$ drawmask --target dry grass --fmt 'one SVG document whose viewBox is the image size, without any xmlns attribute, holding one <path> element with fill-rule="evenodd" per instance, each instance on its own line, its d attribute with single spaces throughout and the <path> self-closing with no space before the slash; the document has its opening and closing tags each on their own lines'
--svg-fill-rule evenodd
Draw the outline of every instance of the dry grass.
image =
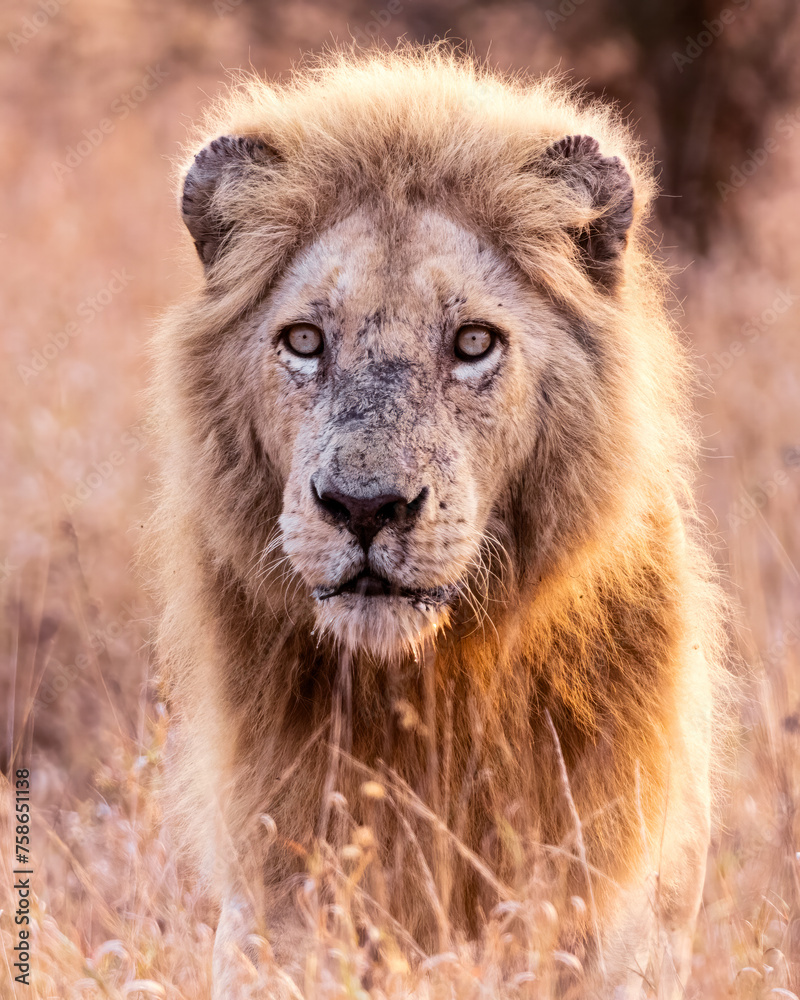
<svg viewBox="0 0 800 1000">
<path fill-rule="evenodd" d="M 251 49 L 246 17 L 235 3 L 220 17 L 212 5 L 175 3 L 150 16 L 131 0 L 108 5 L 72 0 L 17 49 L 5 38 L 40 8 L 14 5 L 3 12 L 5 56 L 0 78 L 5 109 L 0 175 L 8 192 L 0 242 L 4 291 L 2 458 L 4 474 L 0 531 L 1 640 L 0 697 L 8 715 L 2 762 L 34 769 L 33 988 L 12 983 L 13 919 L 10 788 L 1 777 L 0 932 L 4 947 L 0 997 L 208 997 L 214 912 L 176 861 L 161 825 L 156 793 L 166 722 L 152 686 L 146 597 L 132 562 L 147 498 L 150 458 L 140 399 L 148 325 L 187 280 L 175 249 L 186 246 L 171 196 L 169 157 L 184 136 L 183 126 L 223 78 L 222 66 L 248 63 L 282 70 L 304 48 L 345 30 L 347 9 L 304 4 L 279 9 L 270 39 Z M 741 611 L 734 635 L 744 686 L 738 744 L 720 805 L 697 941 L 691 997 L 785 997 L 800 992 L 800 602 L 798 495 L 800 488 L 800 337 L 800 250 L 794 237 L 800 137 L 793 133 L 730 203 L 746 217 L 747 243 L 721 237 L 705 258 L 680 271 L 677 289 L 686 302 L 683 321 L 707 376 L 708 390 L 698 396 L 708 446 L 699 486 L 720 533 L 718 555 Z M 556 975 L 569 975 L 575 959 L 554 951 L 556 919 L 542 886 L 498 908 L 473 946 L 448 940 L 446 912 L 440 911 L 443 952 L 423 956 L 390 925 L 359 936 L 352 921 L 364 912 L 365 874 L 375 865 L 368 831 L 359 829 L 341 857 L 310 857 L 302 902 L 315 943 L 299 979 L 305 997 L 549 997 Z M 497 60 L 515 55 L 513 7 L 498 6 L 494 31 L 473 17 L 478 47 L 493 35 Z M 68 172 L 53 169 L 88 132 L 102 136 Z M 403 789 L 386 784 L 365 794 L 404 795 Z M 422 905 L 438 906 L 434 883 Z M 134 91 L 149 74 L 155 89 Z M 323 890 L 334 884 L 334 908 Z"/>
</svg>

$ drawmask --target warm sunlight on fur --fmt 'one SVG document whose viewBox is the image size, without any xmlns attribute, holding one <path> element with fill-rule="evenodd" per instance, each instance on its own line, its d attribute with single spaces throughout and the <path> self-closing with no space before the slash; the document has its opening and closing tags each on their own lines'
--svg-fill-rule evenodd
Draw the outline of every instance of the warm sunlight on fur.
<svg viewBox="0 0 800 1000">
<path fill-rule="evenodd" d="M 157 337 L 158 374 L 152 393 L 159 426 L 162 490 L 152 534 L 163 608 L 159 647 L 173 724 L 168 755 L 181 802 L 174 819 L 224 906 L 215 953 L 215 997 L 242 996 L 234 968 L 237 948 L 258 964 L 247 935 L 265 926 L 285 977 L 268 981 L 279 996 L 305 947 L 295 890 L 309 857 L 360 850 L 354 832 L 368 830 L 374 861 L 364 879 L 362 928 L 386 922 L 421 946 L 474 936 L 484 915 L 543 879 L 558 910 L 557 946 L 586 969 L 579 989 L 638 996 L 644 976 L 675 998 L 688 971 L 709 841 L 711 792 L 722 690 L 720 600 L 696 521 L 690 485 L 696 459 L 687 363 L 662 305 L 662 275 L 653 261 L 644 224 L 654 187 L 649 164 L 610 107 L 581 102 L 555 77 L 534 84 L 504 79 L 440 48 L 330 57 L 279 86 L 248 78 L 212 110 L 184 171 L 182 212 L 205 269 L 205 285 L 167 317 Z"/>
<path fill-rule="evenodd" d="M 684 1000 L 796 1000 L 800 995 L 800 432 L 800 242 L 796 237 L 800 162 L 800 5 L 787 0 L 732 0 L 713 12 L 697 4 L 492 0 L 436 4 L 359 0 L 7 1 L 3 8 L 2 301 L 0 442 L 0 1000 L 212 1000 L 212 995 L 328 1000 L 591 1000 L 621 978 L 620 994 L 668 997 L 688 949 L 711 793 L 711 836 Z M 399 54 L 311 56 L 355 39 Z M 708 551 L 734 612 L 716 598 Z M 452 38 L 425 56 L 410 43 Z"/>
</svg>

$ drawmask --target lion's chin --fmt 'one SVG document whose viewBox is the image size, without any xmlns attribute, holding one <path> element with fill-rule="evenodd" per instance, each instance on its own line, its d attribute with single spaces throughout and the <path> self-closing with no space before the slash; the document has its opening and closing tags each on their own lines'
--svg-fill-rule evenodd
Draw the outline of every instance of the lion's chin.
<svg viewBox="0 0 800 1000">
<path fill-rule="evenodd" d="M 331 596 L 318 597 L 316 601 L 317 630 L 319 634 L 330 637 L 340 649 L 352 653 L 365 653 L 382 662 L 395 662 L 410 655 L 419 656 L 426 644 L 434 638 L 438 629 L 446 625 L 449 617 L 447 604 L 427 601 L 407 596 L 365 596 L 354 593 L 342 593 Z"/>
</svg>

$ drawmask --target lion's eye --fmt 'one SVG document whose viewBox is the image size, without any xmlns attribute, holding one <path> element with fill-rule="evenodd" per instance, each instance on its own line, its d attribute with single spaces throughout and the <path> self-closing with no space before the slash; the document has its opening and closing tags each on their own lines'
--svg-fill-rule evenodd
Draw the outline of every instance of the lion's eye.
<svg viewBox="0 0 800 1000">
<path fill-rule="evenodd" d="M 292 352 L 301 357 L 309 357 L 321 353 L 324 343 L 322 333 L 318 328 L 310 324 L 295 324 L 284 331 L 283 338 L 286 344 Z"/>
<path fill-rule="evenodd" d="M 468 325 L 461 328 L 457 333 L 454 347 L 456 356 L 462 360 L 469 361 L 478 360 L 489 352 L 494 343 L 495 337 L 492 331 L 484 327 L 476 325 Z"/>
</svg>

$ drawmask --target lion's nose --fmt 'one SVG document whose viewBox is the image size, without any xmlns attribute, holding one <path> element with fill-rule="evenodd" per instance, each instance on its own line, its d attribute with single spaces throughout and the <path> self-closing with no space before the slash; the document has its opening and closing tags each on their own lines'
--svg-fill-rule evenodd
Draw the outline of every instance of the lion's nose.
<svg viewBox="0 0 800 1000">
<path fill-rule="evenodd" d="M 407 526 L 415 520 L 424 504 L 429 491 L 426 486 L 412 501 L 397 493 L 388 493 L 370 497 L 359 497 L 348 495 L 334 489 L 327 489 L 320 493 L 312 481 L 312 492 L 316 501 L 335 522 L 344 525 L 355 535 L 366 554 L 377 533 L 386 525 Z"/>
</svg>

